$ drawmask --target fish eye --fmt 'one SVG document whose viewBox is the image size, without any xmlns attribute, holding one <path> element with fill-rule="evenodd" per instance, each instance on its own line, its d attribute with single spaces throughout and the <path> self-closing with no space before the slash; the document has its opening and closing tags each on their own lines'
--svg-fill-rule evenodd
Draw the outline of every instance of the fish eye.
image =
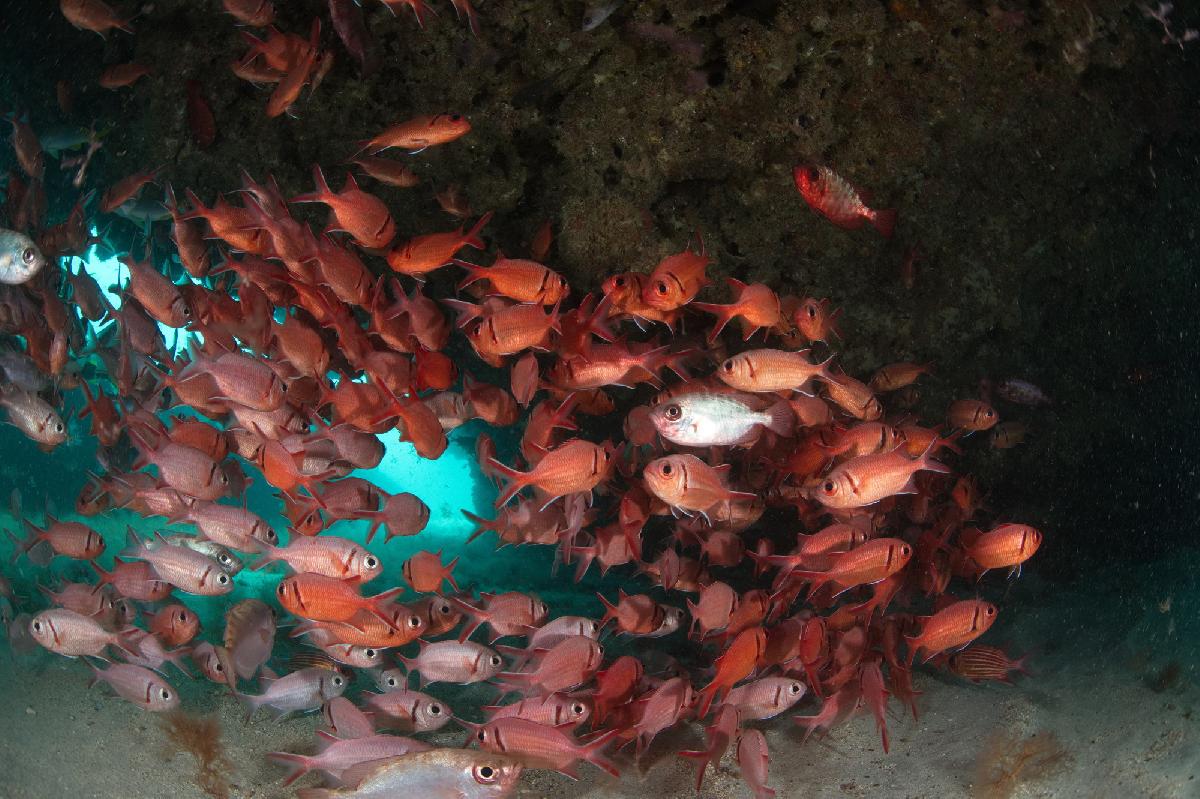
<svg viewBox="0 0 1200 799">
<path fill-rule="evenodd" d="M 186 623 L 187 619 L 187 615 L 186 611 L 180 611 L 178 615 L 178 621 L 181 623 Z"/>
<path fill-rule="evenodd" d="M 221 553 L 218 557 L 218 561 L 223 565 L 227 566 L 232 564 L 232 560 L 231 556 L 225 553 Z"/>
<path fill-rule="evenodd" d="M 213 667 L 215 672 L 219 673 L 223 673 L 224 669 L 222 664 L 218 661 Z"/>
<path fill-rule="evenodd" d="M 389 687 L 396 687 L 398 681 L 393 677 L 389 677 L 386 682 Z"/>
<path fill-rule="evenodd" d="M 217 579 L 217 582 L 222 585 L 223 585 L 229 582 L 228 576 L 224 574 L 220 574 Z"/>
<path fill-rule="evenodd" d="M 36 621 L 31 624 L 33 630 L 36 632 L 40 632 L 42 628 L 41 622 Z"/>
<path fill-rule="evenodd" d="M 907 544 L 903 544 L 900 549 L 902 555 L 907 556 L 911 554 L 911 548 Z"/>
<path fill-rule="evenodd" d="M 834 493 L 836 488 L 835 484 L 832 480 L 827 480 L 822 487 L 825 493 L 830 494 Z"/>
<path fill-rule="evenodd" d="M 334 676 L 331 681 L 335 687 L 339 687 L 343 684 L 344 680 L 341 676 Z"/>
<path fill-rule="evenodd" d="M 32 264 L 36 258 L 36 251 L 31 247 L 27 247 L 22 253 L 22 259 L 25 264 Z"/>
<path fill-rule="evenodd" d="M 64 428 L 62 422 L 56 422 L 54 426 L 55 432 L 59 433 L 63 432 Z"/>
<path fill-rule="evenodd" d="M 810 319 L 815 319 L 817 314 L 815 307 L 811 305 L 806 307 L 806 312 Z"/>
<path fill-rule="evenodd" d="M 280 583 L 276 589 L 276 593 L 281 596 L 285 596 L 286 587 L 284 583 Z"/>
<path fill-rule="evenodd" d="M 484 730 L 480 730 L 477 735 L 478 740 L 482 741 L 486 741 L 486 733 Z"/>
<path fill-rule="evenodd" d="M 593 633 L 596 633 L 598 630 L 598 626 L 597 622 L 593 621 L 591 622 L 590 623 L 590 628 Z"/>
<path fill-rule="evenodd" d="M 668 287 L 666 283 L 660 280 L 656 285 L 656 290 L 659 295 L 666 295 L 668 292 Z"/>
<path fill-rule="evenodd" d="M 797 693 L 800 689 L 799 683 L 792 683 L 789 687 L 789 691 L 793 694 Z"/>
<path fill-rule="evenodd" d="M 435 716 L 440 715 L 442 711 L 441 706 L 435 703 L 429 706 L 429 714 Z"/>
<path fill-rule="evenodd" d="M 727 372 L 732 372 L 734 367 L 732 359 L 727 359 L 722 365 L 723 370 Z"/>
<path fill-rule="evenodd" d="M 668 419 L 673 420 L 679 419 L 681 415 L 681 408 L 676 404 L 671 404 L 665 410 L 665 414 Z"/>
<path fill-rule="evenodd" d="M 499 666 L 502 662 L 501 658 L 497 655 L 493 655 L 490 659 L 491 666 Z"/>
<path fill-rule="evenodd" d="M 408 624 L 410 627 L 415 629 L 421 627 L 423 623 L 421 617 L 415 615 L 408 618 Z"/>
<path fill-rule="evenodd" d="M 988 408 L 985 413 L 986 418 L 992 418 L 995 414 L 994 410 L 990 408 Z"/>
<path fill-rule="evenodd" d="M 160 693 L 162 700 L 169 700 L 171 696 L 170 691 L 166 689 L 161 689 Z"/>
<path fill-rule="evenodd" d="M 577 715 L 581 715 L 586 711 L 583 705 L 579 703 L 575 703 L 572 707 L 572 712 Z"/>
<path fill-rule="evenodd" d="M 372 569 L 376 568 L 378 564 L 377 560 L 373 557 L 369 557 L 364 560 L 364 564 L 368 569 Z"/>
<path fill-rule="evenodd" d="M 470 335 L 476 337 L 481 335 L 483 323 L 484 322 L 480 321 L 473 325 Z"/>
<path fill-rule="evenodd" d="M 672 465 L 668 462 L 663 463 L 660 469 L 661 473 L 665 476 L 668 476 L 672 473 L 673 469 Z"/>
<path fill-rule="evenodd" d="M 461 115 L 456 113 L 457 114 L 454 114 L 450 115 L 450 121 L 455 122 L 457 122 L 461 120 Z"/>
<path fill-rule="evenodd" d="M 369 659 L 373 659 L 377 657 L 378 653 L 375 649 L 368 648 L 364 651 L 364 655 Z"/>
<path fill-rule="evenodd" d="M 988 616 L 992 616 L 996 613 L 996 609 L 994 606 L 988 605 L 985 612 Z"/>
<path fill-rule="evenodd" d="M 497 772 L 493 767 L 485 765 L 477 768 L 477 776 L 480 781 L 491 782 L 496 776 Z"/>
<path fill-rule="evenodd" d="M 268 530 L 266 537 L 267 543 L 274 543 L 278 541 L 278 537 L 276 533 L 272 530 Z"/>
<path fill-rule="evenodd" d="M 614 280 L 614 286 L 619 288 L 623 288 L 626 283 L 626 278 L 623 276 L 617 276 Z"/>
</svg>

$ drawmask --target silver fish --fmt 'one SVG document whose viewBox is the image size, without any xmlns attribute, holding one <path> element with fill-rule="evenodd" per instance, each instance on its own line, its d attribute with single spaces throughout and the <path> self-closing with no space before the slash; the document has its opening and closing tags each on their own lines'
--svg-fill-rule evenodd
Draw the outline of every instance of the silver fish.
<svg viewBox="0 0 1200 799">
<path fill-rule="evenodd" d="M 25 283 L 35 275 L 45 266 L 46 260 L 32 239 L 21 232 L 0 228 L 0 284 L 17 285 Z"/>
<path fill-rule="evenodd" d="M 155 672 L 141 666 L 125 664 L 115 664 L 102 671 L 95 666 L 91 666 L 94 676 L 88 687 L 102 681 L 110 686 L 119 696 L 144 709 L 153 712 L 163 712 L 175 709 L 179 704 L 179 695 L 168 682 Z"/>
<path fill-rule="evenodd" d="M 524 768 L 516 759 L 502 755 L 474 750 L 444 748 L 412 753 L 367 764 L 343 771 L 342 781 L 357 786 L 343 789 L 302 789 L 296 794 L 301 799 L 392 799 L 398 796 L 413 796 L 431 799 L 502 799 L 513 794 Z"/>
<path fill-rule="evenodd" d="M 13 384 L 0 385 L 0 406 L 7 410 L 10 422 L 29 438 L 48 450 L 66 441 L 68 436 L 67 429 L 61 417 L 55 409 L 38 395 L 27 391 Z"/>
<path fill-rule="evenodd" d="M 263 694 L 256 696 L 240 695 L 247 708 L 247 720 L 260 708 L 268 707 L 275 712 L 275 721 L 281 721 L 292 714 L 318 710 L 327 700 L 342 695 L 347 685 L 347 678 L 338 673 L 321 667 L 311 667 L 301 669 L 276 679 L 261 677 L 265 690 Z"/>
<path fill-rule="evenodd" d="M 755 410 L 749 403 L 754 401 L 735 394 L 698 392 L 675 396 L 651 410 L 651 421 L 664 438 L 678 445 L 695 447 L 726 446 L 749 443 L 757 437 L 756 427 L 764 427 L 784 436 L 790 436 L 795 426 L 795 415 L 788 404 L 781 400 L 763 410 Z"/>
<path fill-rule="evenodd" d="M 242 570 L 244 566 L 243 562 L 228 548 L 213 541 L 201 539 L 195 536 L 184 533 L 177 533 L 165 536 L 164 540 L 167 544 L 186 547 L 206 556 L 218 563 L 231 578 Z"/>
<path fill-rule="evenodd" d="M 603 24 L 616 10 L 624 0 L 608 0 L 607 2 L 603 2 L 589 6 L 585 12 L 582 22 L 582 31 L 587 32 L 591 31 Z"/>
</svg>

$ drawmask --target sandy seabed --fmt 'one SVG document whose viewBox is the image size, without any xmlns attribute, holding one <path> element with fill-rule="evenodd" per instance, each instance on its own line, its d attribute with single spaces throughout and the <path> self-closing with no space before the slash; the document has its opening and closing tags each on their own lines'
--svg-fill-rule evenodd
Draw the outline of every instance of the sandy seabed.
<svg viewBox="0 0 1200 799">
<path fill-rule="evenodd" d="M 1095 618 L 1097 585 L 1056 593 L 1050 609 L 1025 608 L 1018 624 L 1007 626 L 995 640 L 1032 644 L 1032 677 L 1019 677 L 1016 685 L 975 685 L 923 668 L 916 676 L 921 716 L 916 722 L 893 701 L 890 705 L 891 753 L 884 755 L 873 719 L 865 713 L 802 745 L 802 730 L 786 715 L 764 725 L 772 754 L 770 780 L 779 797 L 1095 797 L 1200 798 L 1200 689 L 1194 680 L 1195 641 L 1178 637 L 1195 629 L 1197 595 L 1173 593 L 1172 584 L 1192 589 L 1194 580 L 1177 562 L 1170 578 L 1149 567 L 1124 580 L 1158 588 L 1127 593 L 1117 606 L 1128 611 L 1099 623 Z M 3 651 L 0 662 L 0 799 L 201 799 L 207 795 L 194 783 L 195 761 L 189 753 L 171 753 L 159 718 L 108 695 L 104 687 L 87 690 L 87 668 L 81 663 L 41 653 L 14 657 Z M 174 677 L 188 711 L 219 716 L 227 756 L 232 763 L 229 795 L 235 799 L 291 797 L 295 789 L 281 786 L 283 771 L 263 757 L 270 751 L 312 752 L 318 719 L 311 716 L 276 724 L 263 714 L 247 725 L 237 702 L 212 686 Z M 693 725 L 659 737 L 639 769 L 626 754 L 617 756 L 625 775 L 619 781 L 585 764 L 579 783 L 549 772 L 526 772 L 518 797 L 694 797 L 694 767 L 672 753 L 703 745 L 701 730 Z M 1053 734 L 1067 754 L 1051 774 L 1018 782 L 1011 791 L 989 792 L 975 784 L 980 754 L 998 734 L 1022 739 Z M 708 774 L 700 797 L 749 796 L 730 754 L 717 770 Z M 1165 654 L 1193 654 L 1175 679 L 1155 683 Z M 453 728 L 432 738 L 437 744 L 460 745 L 466 734 Z M 816 713 L 817 701 L 805 699 L 796 712 Z M 297 786 L 315 784 L 317 777 L 305 777 Z"/>
</svg>

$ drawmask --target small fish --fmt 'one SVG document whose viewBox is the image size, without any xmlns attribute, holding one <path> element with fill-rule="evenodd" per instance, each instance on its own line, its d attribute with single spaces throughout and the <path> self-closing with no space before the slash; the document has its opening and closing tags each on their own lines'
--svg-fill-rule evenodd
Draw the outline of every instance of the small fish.
<svg viewBox="0 0 1200 799">
<path fill-rule="evenodd" d="M 373 155 L 383 150 L 395 147 L 404 149 L 414 154 L 422 151 L 429 147 L 448 143 L 464 136 L 471 130 L 471 125 L 465 117 L 456 113 L 444 113 L 431 116 L 419 116 L 407 121 L 393 125 L 372 139 L 361 144 L 358 154 L 365 152 L 369 155 Z"/>
<path fill-rule="evenodd" d="M 976 644 L 951 655 L 946 662 L 950 671 L 975 683 L 991 680 L 1007 683 L 1011 682 L 1010 671 L 1030 675 L 1025 665 L 1029 654 L 1014 660 L 1009 659 L 1005 652 L 999 648 L 980 644 Z"/>
<path fill-rule="evenodd" d="M 112 65 L 105 68 L 98 80 L 99 85 L 104 89 L 114 90 L 131 86 L 143 77 L 149 76 L 152 72 L 150 67 L 134 62 Z"/>
<path fill-rule="evenodd" d="M 240 694 L 240 698 L 247 709 L 247 721 L 259 708 L 266 707 L 274 711 L 276 722 L 281 721 L 294 714 L 318 710 L 324 702 L 343 693 L 347 685 L 347 679 L 341 674 L 319 667 L 308 667 L 278 678 L 272 678 L 264 676 L 260 678 L 265 689 L 263 693 L 257 696 Z"/>
<path fill-rule="evenodd" d="M 13 285 L 24 284 L 40 272 L 46 263 L 46 259 L 34 241 L 24 234 L 17 231 L 0 228 L 0 284 Z"/>
<path fill-rule="evenodd" d="M 916 473 L 925 470 L 948 474 L 950 469 L 932 458 L 929 451 L 916 458 L 911 458 L 900 448 L 889 452 L 856 457 L 834 468 L 811 492 L 814 499 L 831 508 L 860 508 L 901 493 L 917 493 L 912 480 Z"/>
<path fill-rule="evenodd" d="M 582 20 L 581 31 L 589 32 L 597 28 L 607 20 L 622 4 L 623 0 L 606 0 L 608 1 L 590 5 L 586 10 Z"/>
<path fill-rule="evenodd" d="M 437 682 L 448 682 L 467 684 L 485 681 L 499 673 L 503 665 L 503 659 L 492 649 L 473 642 L 441 641 L 433 643 L 423 643 L 419 653 L 415 658 L 397 657 L 409 671 L 420 671 L 421 687 Z"/>
<path fill-rule="evenodd" d="M 437 731 L 446 725 L 451 719 L 453 715 L 446 705 L 433 697 L 422 692 L 400 687 L 396 689 L 388 685 L 382 694 L 364 693 L 366 706 L 376 713 L 380 728 L 387 729 L 396 729 L 411 733 L 425 733 Z M 404 686 L 404 678 L 400 678 L 396 686 Z"/>
<path fill-rule="evenodd" d="M 771 349 L 758 349 L 743 352 L 724 360 L 716 373 L 721 381 L 732 388 L 750 392 L 773 392 L 800 389 L 809 379 L 818 378 L 827 382 L 834 381 L 827 366 L 833 358 L 814 365 L 806 356 L 806 351 L 796 352 Z"/>
<path fill-rule="evenodd" d="M 806 164 L 794 167 L 793 176 L 797 189 L 808 205 L 838 226 L 848 229 L 857 229 L 867 220 L 886 238 L 892 238 L 897 218 L 896 210 L 880 210 L 868 208 L 857 190 L 828 167 Z"/>
<path fill-rule="evenodd" d="M 530 767 L 554 770 L 578 780 L 574 765 L 579 760 L 584 760 L 606 771 L 616 777 L 620 776 L 619 769 L 601 752 L 619 732 L 615 729 L 599 735 L 585 744 L 579 742 L 561 726 L 547 726 L 520 716 L 508 716 L 493 719 L 478 727 L 474 737 L 483 750 L 513 756 Z"/>
<path fill-rule="evenodd" d="M 996 388 L 997 394 L 1003 399 L 1011 403 L 1035 407 L 1049 406 L 1054 403 L 1041 388 L 1025 380 L 1012 378 L 1002 381 Z"/>
<path fill-rule="evenodd" d="M 755 494 L 730 489 L 726 484 L 726 478 L 731 469 L 729 464 L 714 468 L 693 455 L 674 455 L 654 460 L 647 464 L 643 472 L 644 483 L 649 491 L 668 505 L 688 514 L 697 513 L 709 516 L 719 504 L 741 499 L 754 500 Z"/>
<path fill-rule="evenodd" d="M 1024 423 L 1016 421 L 1006 421 L 997 424 L 991 431 L 989 438 L 989 442 L 994 449 L 1009 449 L 1025 443 L 1028 430 Z"/>
<path fill-rule="evenodd" d="M 978 432 L 985 431 L 996 425 L 999 420 L 999 415 L 991 405 L 983 401 L 967 399 L 955 401 L 950 406 L 947 413 L 947 417 L 951 426 L 971 432 Z"/>
<path fill-rule="evenodd" d="M 67 21 L 78 29 L 96 32 L 104 38 L 106 32 L 114 28 L 129 33 L 134 33 L 129 21 L 118 18 L 115 11 L 102 0 L 60 0 L 60 9 Z"/>
<path fill-rule="evenodd" d="M 321 747 L 317 755 L 309 756 L 280 752 L 268 753 L 267 759 L 288 769 L 283 785 L 288 786 L 311 771 L 319 771 L 333 780 L 335 784 L 346 782 L 344 776 L 348 771 L 353 775 L 358 773 L 352 770 L 361 765 L 432 749 L 431 745 L 411 738 L 373 733 L 358 737 L 338 736 L 318 731 Z"/>
<path fill-rule="evenodd" d="M 961 647 L 973 641 L 989 629 L 999 615 L 996 606 L 983 600 L 962 600 L 949 605 L 928 618 L 919 634 L 905 637 L 909 650 L 909 668 L 923 649 L 924 655 L 923 660 L 927 662 L 940 652 Z"/>
<path fill-rule="evenodd" d="M 744 781 L 750 788 L 755 799 L 771 799 L 776 795 L 776 791 L 767 785 L 769 762 L 769 752 L 765 736 L 760 730 L 751 728 L 742 731 L 736 751 L 736 758 Z"/>
<path fill-rule="evenodd" d="M 176 690 L 163 678 L 153 671 L 140 666 L 125 664 L 114 664 L 103 670 L 89 663 L 94 675 L 89 684 L 89 688 L 100 682 L 105 683 L 124 699 L 146 710 L 153 712 L 165 712 L 173 710 L 179 706 L 179 696 Z"/>
<path fill-rule="evenodd" d="M 428 593 L 439 592 L 444 579 L 456 591 L 460 590 L 452 575 L 453 570 L 460 558 L 455 557 L 446 565 L 442 565 L 441 550 L 435 553 L 425 551 L 417 552 L 402 565 L 402 575 L 411 588 L 418 593 Z"/>
</svg>

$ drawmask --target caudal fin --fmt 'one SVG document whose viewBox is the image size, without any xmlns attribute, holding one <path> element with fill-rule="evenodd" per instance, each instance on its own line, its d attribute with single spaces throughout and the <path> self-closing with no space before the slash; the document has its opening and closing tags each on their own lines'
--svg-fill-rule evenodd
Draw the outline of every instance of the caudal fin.
<svg viewBox="0 0 1200 799">
<path fill-rule="evenodd" d="M 280 752 L 267 753 L 268 760 L 287 769 L 287 774 L 283 782 L 284 787 L 290 785 L 312 769 L 311 758 L 302 755 Z"/>
<path fill-rule="evenodd" d="M 896 209 L 884 209 L 875 211 L 871 221 L 872 223 L 883 236 L 890 239 L 893 235 L 897 220 L 898 215 Z"/>
</svg>

